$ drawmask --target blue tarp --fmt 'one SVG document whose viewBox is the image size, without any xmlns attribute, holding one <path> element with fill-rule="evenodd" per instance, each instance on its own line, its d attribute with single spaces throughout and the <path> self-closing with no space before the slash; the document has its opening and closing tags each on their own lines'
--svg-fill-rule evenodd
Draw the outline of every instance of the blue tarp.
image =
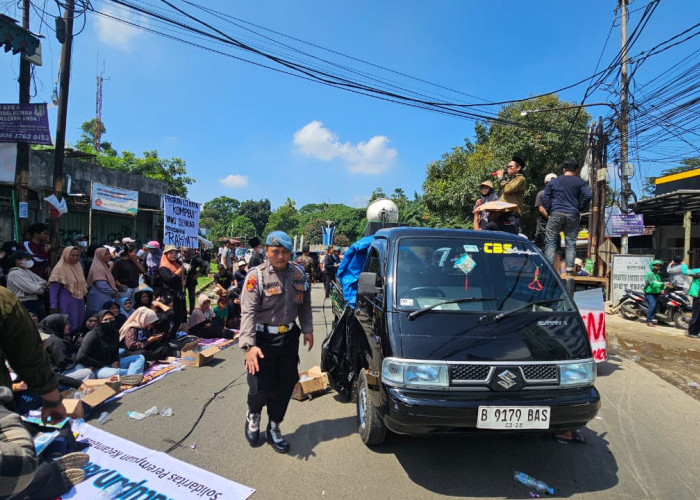
<svg viewBox="0 0 700 500">
<path fill-rule="evenodd" d="M 344 298 L 346 302 L 346 306 L 353 308 L 356 302 L 357 288 L 359 279 L 359 275 L 362 271 L 367 257 L 369 247 L 374 237 L 375 236 L 371 235 L 362 238 L 350 246 L 345 253 L 337 272 L 337 277 L 341 285 Z"/>
</svg>

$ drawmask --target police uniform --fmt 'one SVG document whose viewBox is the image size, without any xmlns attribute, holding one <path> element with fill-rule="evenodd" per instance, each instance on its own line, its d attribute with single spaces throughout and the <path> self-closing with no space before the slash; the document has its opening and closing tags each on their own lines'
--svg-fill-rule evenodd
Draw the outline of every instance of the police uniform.
<svg viewBox="0 0 700 500">
<path fill-rule="evenodd" d="M 258 415 L 266 405 L 269 420 L 278 424 L 283 420 L 294 387 L 298 380 L 299 346 L 300 333 L 313 333 L 310 287 L 302 270 L 290 262 L 283 271 L 276 271 L 270 262 L 265 262 L 248 271 L 241 294 L 241 320 L 239 344 L 246 352 L 253 344 L 262 350 L 264 357 L 258 358 L 259 370 L 256 374 L 248 373 L 248 413 Z M 299 325 L 294 321 L 299 317 Z"/>
</svg>

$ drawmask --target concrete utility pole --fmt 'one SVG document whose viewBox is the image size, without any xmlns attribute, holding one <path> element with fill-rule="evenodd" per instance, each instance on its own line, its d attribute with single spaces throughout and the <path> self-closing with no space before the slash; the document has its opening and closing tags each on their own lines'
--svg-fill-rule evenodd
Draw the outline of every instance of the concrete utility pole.
<svg viewBox="0 0 700 500">
<path fill-rule="evenodd" d="M 66 0 L 64 10 L 64 18 L 66 31 L 61 53 L 60 85 L 59 92 L 58 115 L 56 131 L 55 160 L 53 178 L 53 193 L 60 202 L 62 198 L 64 162 L 65 136 L 66 128 L 70 75 L 73 32 L 74 0 Z M 50 228 L 52 253 L 56 254 L 58 247 L 58 242 L 60 227 L 59 218 L 52 218 Z"/>
<path fill-rule="evenodd" d="M 28 176 L 30 144 L 26 142 L 17 142 L 17 148 L 15 186 L 19 203 L 28 203 Z M 25 54 L 20 54 L 19 95 L 19 104 L 28 104 L 30 101 L 30 88 L 31 84 L 30 73 L 30 62 Z M 22 28 L 29 30 L 29 20 L 30 0 L 23 0 Z M 27 218 L 19 218 L 19 240 L 23 241 L 27 228 Z"/>
<path fill-rule="evenodd" d="M 628 57 L 627 48 L 627 6 L 628 0 L 619 0 L 621 15 L 621 75 L 619 128 L 620 136 L 620 163 L 621 181 L 620 208 L 623 214 L 628 214 L 628 208 L 627 203 L 629 194 L 631 190 L 629 182 L 629 172 L 627 168 L 628 158 L 628 88 L 627 61 Z M 621 252 L 623 255 L 628 253 L 628 233 L 621 234 Z"/>
</svg>

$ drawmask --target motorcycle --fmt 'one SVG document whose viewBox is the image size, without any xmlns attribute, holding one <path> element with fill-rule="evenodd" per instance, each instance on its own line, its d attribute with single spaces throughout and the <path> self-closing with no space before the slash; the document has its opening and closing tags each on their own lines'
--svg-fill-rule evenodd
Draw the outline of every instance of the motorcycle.
<svg viewBox="0 0 700 500">
<path fill-rule="evenodd" d="M 675 289 L 668 289 L 658 295 L 658 303 L 655 317 L 659 322 L 668 323 L 674 323 L 677 328 L 687 330 L 692 312 L 692 306 L 689 297 L 683 290 Z M 644 293 L 640 291 L 626 288 L 624 294 L 620 299 L 617 307 L 622 317 L 629 320 L 635 321 L 640 318 L 645 319 L 649 306 Z"/>
</svg>

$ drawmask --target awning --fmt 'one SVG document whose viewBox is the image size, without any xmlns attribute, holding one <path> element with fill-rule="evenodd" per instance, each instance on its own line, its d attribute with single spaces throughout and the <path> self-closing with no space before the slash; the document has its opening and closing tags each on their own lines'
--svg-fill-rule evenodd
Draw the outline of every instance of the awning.
<svg viewBox="0 0 700 500">
<path fill-rule="evenodd" d="M 693 221 L 700 221 L 700 190 L 690 189 L 692 190 L 679 190 L 638 201 L 635 213 L 644 215 L 644 219 L 645 225 L 653 225 L 657 226 L 666 225 L 682 225 L 685 212 L 691 211 Z"/>
</svg>

